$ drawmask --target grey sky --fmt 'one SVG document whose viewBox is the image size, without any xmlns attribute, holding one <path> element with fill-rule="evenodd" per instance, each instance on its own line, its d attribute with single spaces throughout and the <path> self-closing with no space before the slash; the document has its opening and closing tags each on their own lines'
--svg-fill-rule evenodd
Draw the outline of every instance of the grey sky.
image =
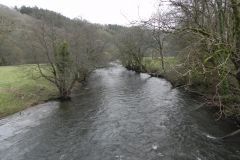
<svg viewBox="0 0 240 160">
<path fill-rule="evenodd" d="M 80 17 L 94 23 L 109 24 L 119 24 L 124 25 L 130 23 L 128 21 L 139 20 L 139 18 L 144 19 L 151 16 L 155 9 L 154 5 L 156 4 L 156 0 L 0 0 L 0 4 L 6 5 L 10 7 L 18 6 L 19 7 L 23 5 L 30 6 L 37 6 L 41 8 L 52 10 L 60 13 L 68 17 L 72 18 L 76 17 Z"/>
</svg>

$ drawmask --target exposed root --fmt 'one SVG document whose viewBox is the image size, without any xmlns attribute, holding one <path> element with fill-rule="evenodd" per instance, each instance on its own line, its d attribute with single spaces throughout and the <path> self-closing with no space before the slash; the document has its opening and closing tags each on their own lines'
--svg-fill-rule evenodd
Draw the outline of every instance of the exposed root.
<svg viewBox="0 0 240 160">
<path fill-rule="evenodd" d="M 203 103 L 201 104 L 194 109 L 193 111 L 196 111 L 206 106 L 207 103 Z"/>
</svg>

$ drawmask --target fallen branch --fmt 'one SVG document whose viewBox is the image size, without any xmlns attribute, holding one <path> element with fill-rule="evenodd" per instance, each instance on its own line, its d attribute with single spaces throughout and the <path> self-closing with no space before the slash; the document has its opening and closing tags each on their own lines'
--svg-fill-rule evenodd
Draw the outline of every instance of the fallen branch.
<svg viewBox="0 0 240 160">
<path fill-rule="evenodd" d="M 220 138 L 222 139 L 226 139 L 234 136 L 238 134 L 240 134 L 240 129 L 239 129 L 235 131 Z"/>
</svg>

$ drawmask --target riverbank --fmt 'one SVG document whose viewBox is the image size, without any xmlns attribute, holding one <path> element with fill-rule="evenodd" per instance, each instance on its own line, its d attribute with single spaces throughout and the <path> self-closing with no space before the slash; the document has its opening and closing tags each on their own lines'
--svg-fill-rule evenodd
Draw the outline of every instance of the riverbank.
<svg viewBox="0 0 240 160">
<path fill-rule="evenodd" d="M 50 99 L 57 98 L 57 93 L 58 95 L 57 89 L 53 86 L 47 81 L 39 76 L 36 70 L 36 66 L 32 65 L 21 65 L 17 66 L 4 66 L 0 67 L 0 118 L 20 111 L 28 107 L 41 103 Z"/>
<path fill-rule="evenodd" d="M 178 68 L 179 67 L 177 58 L 172 56 L 167 56 L 169 57 L 164 57 L 164 65 L 165 71 L 162 70 L 161 60 L 162 59 L 158 58 L 145 57 L 143 60 L 144 71 L 141 71 L 148 74 L 153 77 L 163 78 L 167 80 L 172 84 L 173 88 L 177 87 L 182 85 L 183 83 L 181 80 Z"/>
<path fill-rule="evenodd" d="M 205 106 L 209 106 L 216 109 L 216 119 L 233 119 L 238 126 L 240 126 L 240 110 L 239 106 L 240 102 L 240 95 L 236 94 L 226 94 L 221 95 L 221 101 L 215 99 L 216 93 L 215 82 L 217 82 L 214 76 L 206 81 L 207 80 L 200 76 L 202 75 L 192 74 L 185 69 L 183 65 L 178 61 L 176 57 L 164 57 L 165 71 L 162 70 L 161 59 L 157 58 L 154 59 L 150 57 L 144 57 L 143 62 L 142 71 L 138 71 L 136 72 L 146 73 L 153 77 L 164 78 L 172 84 L 172 88 L 180 88 L 190 93 L 202 98 Z M 135 69 L 127 68 L 131 70 Z"/>
</svg>

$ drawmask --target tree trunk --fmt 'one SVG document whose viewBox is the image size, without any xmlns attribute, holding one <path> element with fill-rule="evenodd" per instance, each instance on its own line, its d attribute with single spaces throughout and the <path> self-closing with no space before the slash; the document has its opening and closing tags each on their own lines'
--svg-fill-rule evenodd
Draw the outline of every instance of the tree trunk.
<svg viewBox="0 0 240 160">
<path fill-rule="evenodd" d="M 163 72 L 165 73 L 165 68 L 164 61 L 163 48 L 161 46 L 160 52 L 161 60 L 161 64 Z"/>
<path fill-rule="evenodd" d="M 65 88 L 60 88 L 59 91 L 60 95 L 59 99 L 64 101 L 72 99 L 71 98 L 70 96 L 71 92 L 72 91 L 70 91 Z"/>
<path fill-rule="evenodd" d="M 218 0 L 216 1 L 218 8 L 218 19 L 219 25 L 218 23 L 220 36 L 221 38 L 221 42 L 224 43 L 224 17 L 223 8 L 223 4 L 222 0 Z"/>
<path fill-rule="evenodd" d="M 234 30 L 235 40 L 233 57 L 232 59 L 236 69 L 237 70 L 236 77 L 239 83 L 240 86 L 240 0 L 231 0 L 233 12 L 234 24 Z"/>
</svg>

